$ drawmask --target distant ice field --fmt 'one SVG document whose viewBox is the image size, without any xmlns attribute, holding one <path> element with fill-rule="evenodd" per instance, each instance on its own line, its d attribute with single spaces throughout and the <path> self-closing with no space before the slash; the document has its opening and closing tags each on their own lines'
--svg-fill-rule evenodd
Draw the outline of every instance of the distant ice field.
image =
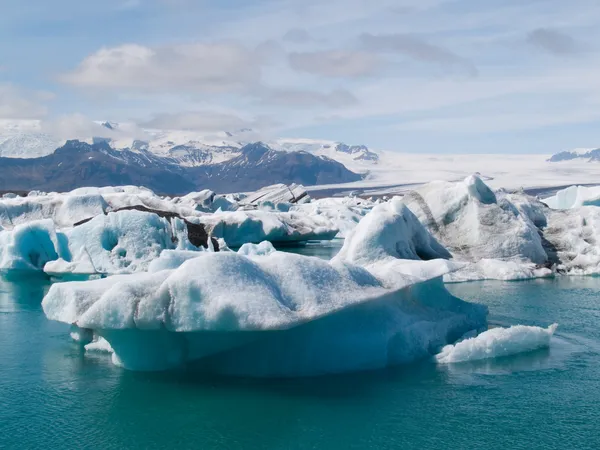
<svg viewBox="0 0 600 450">
<path fill-rule="evenodd" d="M 392 195 L 401 194 L 413 189 L 417 186 L 435 180 L 458 181 L 474 173 L 480 173 L 483 180 L 494 189 L 503 188 L 509 190 L 516 190 L 523 188 L 536 194 L 547 193 L 551 195 L 553 190 L 574 185 L 592 185 L 600 183 L 600 164 L 583 160 L 575 160 L 559 162 L 548 162 L 549 155 L 531 154 L 527 155 L 475 154 L 450 155 L 399 153 L 382 152 L 379 164 L 367 166 L 360 162 L 347 165 L 351 170 L 366 173 L 365 178 L 361 181 L 343 184 L 312 186 L 308 188 L 312 196 L 316 197 L 348 194 L 353 191 L 358 191 L 364 195 Z"/>
</svg>

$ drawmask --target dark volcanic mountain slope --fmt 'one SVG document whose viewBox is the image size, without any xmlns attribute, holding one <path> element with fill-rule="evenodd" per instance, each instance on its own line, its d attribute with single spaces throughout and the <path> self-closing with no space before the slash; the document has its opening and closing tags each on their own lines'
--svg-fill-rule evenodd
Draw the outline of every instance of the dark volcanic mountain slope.
<svg viewBox="0 0 600 450">
<path fill-rule="evenodd" d="M 260 143 L 249 145 L 241 149 L 239 156 L 220 164 L 198 167 L 182 167 L 172 158 L 158 156 L 144 149 L 128 150 L 113 150 L 106 142 L 98 141 L 92 145 L 78 141 L 69 141 L 50 156 L 31 159 L 0 158 L 0 190 L 9 191 L 26 190 L 65 191 L 84 186 L 135 185 L 147 187 L 159 193 L 180 194 L 204 188 L 209 188 L 219 192 L 250 191 L 269 184 L 280 183 L 298 183 L 307 185 L 348 182 L 358 180 L 360 176 L 348 170 L 341 164 L 332 160 L 300 152 L 283 152 L 275 151 Z"/>
</svg>

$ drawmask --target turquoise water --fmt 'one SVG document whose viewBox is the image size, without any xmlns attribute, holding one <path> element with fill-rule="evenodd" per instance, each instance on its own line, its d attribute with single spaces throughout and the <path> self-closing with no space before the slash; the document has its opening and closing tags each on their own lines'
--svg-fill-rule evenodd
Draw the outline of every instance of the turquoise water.
<svg viewBox="0 0 600 450">
<path fill-rule="evenodd" d="M 127 372 L 111 365 L 108 355 L 83 356 L 76 344 L 70 341 L 67 326 L 45 320 L 40 303 L 47 286 L 42 279 L 0 280 L 0 448 L 94 449 L 177 448 L 218 449 L 411 449 L 600 448 L 600 287 L 600 278 L 582 278 L 508 283 L 488 282 L 451 285 L 450 289 L 460 297 L 488 305 L 493 323 L 508 325 L 520 323 L 546 326 L 555 321 L 561 326 L 550 350 L 485 362 L 440 367 L 428 362 L 377 372 L 309 379 L 271 380 L 203 378 L 184 372 L 156 374 Z"/>
</svg>

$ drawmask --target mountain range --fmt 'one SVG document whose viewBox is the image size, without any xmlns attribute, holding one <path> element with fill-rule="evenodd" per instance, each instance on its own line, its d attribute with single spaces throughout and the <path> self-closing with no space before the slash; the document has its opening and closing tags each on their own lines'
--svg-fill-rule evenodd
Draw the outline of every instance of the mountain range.
<svg viewBox="0 0 600 450">
<path fill-rule="evenodd" d="M 53 130 L 37 121 L 0 121 L 0 190 L 70 190 L 77 187 L 133 184 L 147 187 L 164 194 L 176 194 L 207 188 L 220 192 L 249 191 L 273 183 L 295 183 L 307 185 L 344 183 L 358 180 L 379 162 L 379 155 L 363 145 L 351 145 L 333 141 L 302 139 L 277 139 L 264 142 L 256 141 L 258 134 L 249 129 L 227 132 L 204 133 L 182 130 L 139 129 L 132 125 L 109 122 L 94 122 L 89 128 L 95 137 L 61 141 Z"/>
<path fill-rule="evenodd" d="M 555 154 L 547 160 L 550 162 L 557 162 L 573 160 L 578 159 L 586 160 L 589 162 L 595 162 L 600 161 L 600 148 L 580 148 L 575 150 L 563 151 Z"/>
<path fill-rule="evenodd" d="M 172 155 L 158 155 L 150 151 L 142 144 L 119 150 L 114 149 L 107 140 L 96 138 L 90 143 L 72 139 L 49 155 L 35 158 L 0 158 L 0 191 L 42 190 L 47 191 L 66 191 L 83 186 L 132 185 L 147 187 L 161 194 L 178 195 L 207 188 L 223 193 L 255 190 L 266 185 L 278 183 L 294 183 L 308 185 L 350 182 L 360 180 L 362 176 L 351 171 L 339 162 L 326 157 L 300 151 L 290 152 L 275 150 L 260 142 L 245 145 L 235 151 L 235 156 L 224 161 L 212 164 L 186 165 Z"/>
</svg>

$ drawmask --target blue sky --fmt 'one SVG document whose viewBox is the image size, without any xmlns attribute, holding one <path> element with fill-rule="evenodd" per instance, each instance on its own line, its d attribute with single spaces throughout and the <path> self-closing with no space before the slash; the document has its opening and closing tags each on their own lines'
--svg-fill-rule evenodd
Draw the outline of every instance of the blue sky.
<svg viewBox="0 0 600 450">
<path fill-rule="evenodd" d="M 0 10 L 0 119 L 39 119 L 47 123 L 72 124 L 74 135 L 83 118 L 134 122 L 143 126 L 188 128 L 208 131 L 252 127 L 266 136 L 318 138 L 364 143 L 375 148 L 410 152 L 551 153 L 567 148 L 600 145 L 600 56 L 597 48 L 600 20 L 600 3 L 594 0 L 485 0 L 329 0 L 198 1 L 188 0 L 107 0 L 100 2 L 30 0 L 26 2 L 3 1 Z"/>
</svg>

